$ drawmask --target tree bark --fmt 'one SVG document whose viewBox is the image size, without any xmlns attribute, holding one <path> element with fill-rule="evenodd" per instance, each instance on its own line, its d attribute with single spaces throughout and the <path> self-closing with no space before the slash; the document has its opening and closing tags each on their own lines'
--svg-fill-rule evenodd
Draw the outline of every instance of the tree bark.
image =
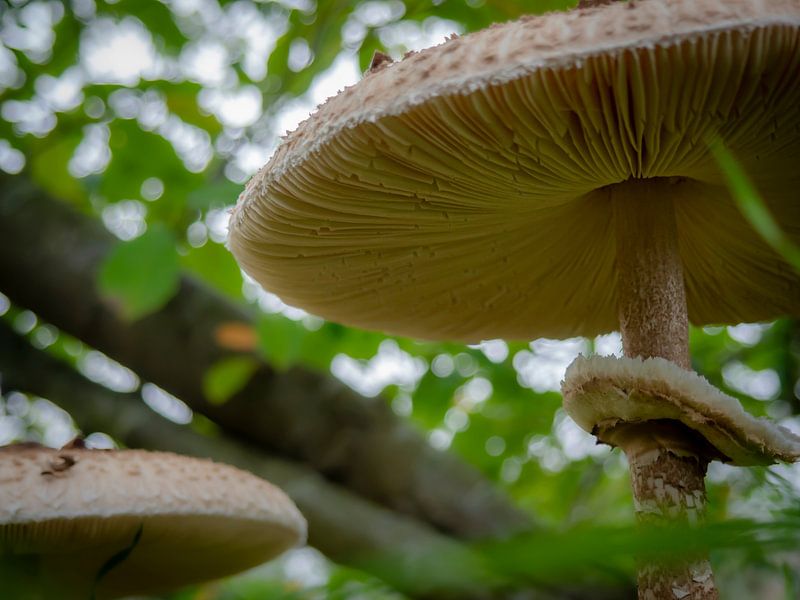
<svg viewBox="0 0 800 600">
<path fill-rule="evenodd" d="M 15 389 L 48 398 L 66 410 L 84 432 L 103 431 L 129 446 L 172 452 L 216 460 L 247 470 L 279 486 L 295 501 L 309 523 L 309 543 L 335 561 L 371 572 L 404 593 L 415 597 L 480 599 L 484 598 L 545 599 L 618 598 L 626 596 L 626 590 L 586 590 L 576 583 L 557 589 L 504 590 L 485 573 L 476 557 L 463 545 L 412 518 L 382 508 L 326 480 L 307 466 L 272 456 L 226 436 L 210 437 L 164 419 L 150 410 L 136 393 L 117 393 L 88 380 L 70 366 L 33 347 L 0 320 L 0 375 L 5 390 Z"/>
<path fill-rule="evenodd" d="M 264 449 L 307 462 L 328 477 L 385 506 L 416 517 L 458 537 L 473 538 L 505 535 L 530 528 L 532 520 L 475 470 L 451 454 L 434 450 L 416 430 L 393 415 L 383 400 L 363 398 L 332 378 L 297 367 L 279 375 L 263 362 L 243 390 L 221 406 L 207 402 L 202 389 L 203 375 L 211 366 L 235 353 L 217 345 L 214 334 L 219 325 L 234 322 L 252 323 L 251 314 L 191 278 L 182 277 L 179 293 L 161 310 L 134 323 L 128 322 L 97 291 L 95 278 L 98 267 L 116 240 L 94 219 L 81 215 L 62 203 L 48 197 L 22 176 L 0 176 L 0 289 L 16 303 L 135 371 L 142 378 L 164 388 L 229 432 Z"/>
</svg>

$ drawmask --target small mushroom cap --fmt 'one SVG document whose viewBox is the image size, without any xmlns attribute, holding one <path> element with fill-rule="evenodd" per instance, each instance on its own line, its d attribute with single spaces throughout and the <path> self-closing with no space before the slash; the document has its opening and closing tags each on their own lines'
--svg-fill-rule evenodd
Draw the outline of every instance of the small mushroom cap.
<svg viewBox="0 0 800 600">
<path fill-rule="evenodd" d="M 729 462 L 741 466 L 771 464 L 777 461 L 793 462 L 800 458 L 800 437 L 766 419 L 756 418 L 745 412 L 738 400 L 723 393 L 698 374 L 685 370 L 662 358 L 622 358 L 602 356 L 579 357 L 568 367 L 562 387 L 565 411 L 585 430 L 593 434 L 599 426 L 613 427 L 619 424 L 669 420 L 679 421 L 699 434 Z"/>
<path fill-rule="evenodd" d="M 616 329 L 615 234 L 607 189 L 632 179 L 657 178 L 673 190 L 690 319 L 695 324 L 767 320 L 781 314 L 800 314 L 800 275 L 763 242 L 740 213 L 705 142 L 719 136 L 741 162 L 790 238 L 800 242 L 800 168 L 800 4 L 795 0 L 645 0 L 523 19 L 457 38 L 376 70 L 326 103 L 284 140 L 268 164 L 250 181 L 231 217 L 229 246 L 246 272 L 283 300 L 334 321 L 406 335 L 469 341 L 497 337 L 520 339 L 590 335 Z"/>
<path fill-rule="evenodd" d="M 54 564 L 75 581 L 98 578 L 96 594 L 99 599 L 133 594 L 152 593 L 228 575 L 251 568 L 304 541 L 307 524 L 293 503 L 280 489 L 255 476 L 224 464 L 162 452 L 71 449 L 56 450 L 39 446 L 19 445 L 0 448 L 0 555 L 40 555 L 46 564 Z M 102 569 L 113 556 L 132 547 L 126 558 L 102 575 Z"/>
</svg>

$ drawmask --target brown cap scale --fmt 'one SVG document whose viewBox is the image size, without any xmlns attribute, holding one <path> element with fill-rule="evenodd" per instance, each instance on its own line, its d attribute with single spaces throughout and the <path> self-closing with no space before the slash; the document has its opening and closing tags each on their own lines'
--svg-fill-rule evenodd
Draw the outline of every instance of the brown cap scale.
<svg viewBox="0 0 800 600">
<path fill-rule="evenodd" d="M 709 150 L 709 142 L 721 139 L 737 157 L 791 240 L 800 241 L 800 205 L 794 197 L 800 186 L 800 3 L 795 0 L 644 0 L 523 19 L 452 40 L 379 69 L 326 103 L 284 140 L 269 163 L 249 183 L 232 215 L 229 246 L 247 272 L 287 302 L 347 324 L 412 336 L 470 341 L 494 337 L 517 338 L 588 336 L 620 328 L 627 357 L 667 359 L 680 373 L 689 369 L 688 324 L 753 321 L 800 314 L 800 275 L 764 242 L 740 213 Z M 705 404 L 711 397 L 702 385 L 655 394 L 644 405 L 661 404 L 653 419 L 621 419 L 600 411 L 604 439 L 627 450 L 635 495 L 645 521 L 653 514 L 687 519 L 702 512 L 703 478 L 708 459 L 760 462 L 797 457 L 795 439 L 762 422 L 762 438 L 749 439 L 751 424 L 727 402 Z M 642 597 L 712 598 L 715 593 L 708 563 L 701 558 L 668 573 L 658 566 L 641 571 Z M 627 390 L 610 369 L 594 397 L 586 380 L 575 379 L 567 409 L 593 431 L 592 405 L 624 409 L 636 402 L 614 402 L 616 390 Z M 733 436 L 721 449 L 685 421 L 714 419 L 733 425 L 715 437 Z M 636 374 L 645 385 L 627 397 L 636 400 L 653 387 L 652 372 Z M 704 407 L 689 417 L 686 407 Z"/>
<path fill-rule="evenodd" d="M 19 583 L 24 589 L 34 584 L 46 596 L 58 589 L 58 598 L 88 598 L 92 591 L 98 599 L 162 591 L 239 572 L 257 565 L 304 541 L 307 525 L 295 506 L 280 490 L 263 480 L 227 465 L 162 452 L 98 450 L 75 448 L 57 450 L 33 445 L 19 445 L 0 448 L 0 571 L 30 578 Z"/>
</svg>

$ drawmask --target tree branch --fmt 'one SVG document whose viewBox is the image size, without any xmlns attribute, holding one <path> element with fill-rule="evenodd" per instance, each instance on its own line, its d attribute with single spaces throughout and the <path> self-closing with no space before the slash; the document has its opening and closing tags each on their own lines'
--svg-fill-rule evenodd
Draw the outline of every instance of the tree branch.
<svg viewBox="0 0 800 600">
<path fill-rule="evenodd" d="M 184 276 L 178 294 L 161 311 L 133 323 L 127 322 L 97 292 L 94 273 L 115 240 L 95 220 L 79 214 L 34 187 L 25 177 L 0 177 L 0 289 L 15 302 L 30 309 L 49 322 L 103 352 L 179 398 L 229 432 L 264 449 L 307 462 L 332 479 L 381 504 L 413 516 L 460 537 L 502 536 L 531 527 L 530 519 L 475 470 L 450 454 L 433 450 L 415 429 L 394 416 L 383 401 L 362 398 L 334 379 L 297 367 L 279 375 L 263 362 L 243 391 L 221 406 L 208 403 L 202 391 L 203 375 L 212 365 L 234 353 L 217 345 L 213 334 L 220 324 L 238 321 L 252 322 L 250 314 L 192 279 Z"/>
</svg>

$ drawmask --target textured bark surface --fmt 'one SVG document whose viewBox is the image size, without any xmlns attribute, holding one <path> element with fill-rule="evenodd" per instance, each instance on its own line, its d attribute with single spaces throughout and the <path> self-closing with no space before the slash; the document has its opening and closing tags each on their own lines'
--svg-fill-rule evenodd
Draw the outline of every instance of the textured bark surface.
<svg viewBox="0 0 800 600">
<path fill-rule="evenodd" d="M 148 409 L 137 395 L 114 392 L 88 380 L 66 364 L 34 348 L 0 321 L 0 374 L 5 390 L 18 389 L 46 397 L 69 412 L 84 432 L 101 431 L 108 433 L 129 446 L 168 451 L 220 461 L 249 471 L 281 487 L 298 505 L 309 523 L 309 543 L 338 563 L 366 569 L 401 591 L 414 597 L 534 600 L 630 598 L 632 590 L 621 588 L 589 591 L 577 585 L 545 590 L 525 589 L 506 592 L 483 577 L 482 568 L 459 543 L 412 518 L 387 510 L 329 482 L 305 465 L 275 457 L 224 436 L 209 437 L 163 419 Z M 439 567 L 447 557 L 458 567 L 448 574 Z M 374 560 L 379 556 L 403 557 L 389 562 Z"/>
<path fill-rule="evenodd" d="M 683 272 L 678 245 L 678 238 L 673 198 L 680 192 L 680 180 L 658 178 L 650 180 L 629 181 L 608 188 L 614 212 L 617 240 L 617 286 L 620 327 L 626 356 L 646 358 L 656 356 L 667 359 L 689 370 L 691 365 L 688 349 L 688 320 Z"/>
<path fill-rule="evenodd" d="M 202 389 L 203 376 L 210 367 L 233 353 L 216 345 L 215 331 L 222 324 L 234 322 L 252 323 L 250 314 L 192 279 L 183 277 L 178 294 L 159 312 L 131 324 L 97 293 L 94 274 L 115 240 L 99 223 L 48 197 L 21 177 L 0 177 L 0 291 L 49 322 L 98 349 L 179 398 L 229 432 L 267 450 L 307 462 L 326 476 L 381 504 L 416 517 L 456 536 L 469 538 L 504 535 L 532 527 L 529 518 L 475 470 L 450 454 L 434 450 L 416 430 L 394 416 L 384 401 L 362 398 L 333 378 L 298 368 L 279 374 L 263 363 L 245 388 L 222 406 L 207 402 Z"/>
</svg>

